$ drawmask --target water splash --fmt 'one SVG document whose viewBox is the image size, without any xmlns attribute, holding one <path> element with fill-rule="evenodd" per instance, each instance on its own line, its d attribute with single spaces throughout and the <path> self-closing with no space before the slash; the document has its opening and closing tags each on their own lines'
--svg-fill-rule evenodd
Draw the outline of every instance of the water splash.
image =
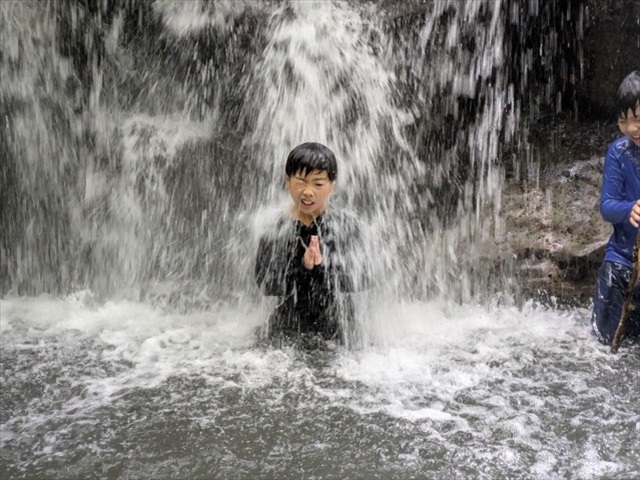
<svg viewBox="0 0 640 480">
<path fill-rule="evenodd" d="M 122 469 L 136 476 L 146 473 L 196 477 L 224 469 L 234 473 L 284 477 L 296 472 L 332 475 L 337 467 L 353 477 L 375 464 L 377 471 L 396 476 L 432 474 L 441 478 L 458 474 L 542 478 L 580 471 L 580 478 L 627 475 L 637 470 L 640 460 L 637 449 L 639 412 L 634 397 L 636 348 L 613 358 L 586 333 L 588 311 L 559 312 L 530 302 L 521 307 L 500 305 L 485 307 L 434 302 L 402 305 L 410 328 L 398 344 L 351 351 L 305 353 L 291 349 L 261 349 L 253 347 L 251 329 L 261 321 L 260 315 L 239 316 L 237 309 L 182 314 L 164 314 L 143 303 L 121 301 L 97 302 L 86 291 L 66 298 L 37 297 L 4 299 L 0 304 L 3 360 L 2 395 L 5 418 L 0 436 L 0 445 L 9 455 L 2 472 L 27 471 L 29 476 L 60 477 L 55 473 L 64 463 L 84 476 L 97 468 Z M 157 455 L 168 459 L 170 465 L 158 467 Z M 148 459 L 149 450 L 155 452 L 154 461 Z M 321 462 L 330 452 L 332 462 Z M 611 449 L 597 448 L 605 442 Z M 166 434 L 170 441 L 157 440 Z"/>
</svg>

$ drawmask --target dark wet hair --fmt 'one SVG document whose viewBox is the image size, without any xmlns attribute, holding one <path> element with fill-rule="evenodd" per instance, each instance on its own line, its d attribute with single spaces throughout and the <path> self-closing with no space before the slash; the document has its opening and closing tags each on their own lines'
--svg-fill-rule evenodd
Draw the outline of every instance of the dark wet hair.
<svg viewBox="0 0 640 480">
<path fill-rule="evenodd" d="M 636 109 L 640 103 L 640 70 L 635 70 L 625 77 L 618 88 L 616 96 L 616 112 L 619 117 L 626 118 L 629 110 L 635 113 Z"/>
<path fill-rule="evenodd" d="M 286 161 L 285 172 L 288 177 L 300 172 L 305 175 L 315 170 L 326 171 L 330 181 L 334 181 L 337 177 L 337 163 L 335 155 L 328 147 L 319 143 L 312 142 L 308 142 L 296 146 L 289 154 Z"/>
</svg>

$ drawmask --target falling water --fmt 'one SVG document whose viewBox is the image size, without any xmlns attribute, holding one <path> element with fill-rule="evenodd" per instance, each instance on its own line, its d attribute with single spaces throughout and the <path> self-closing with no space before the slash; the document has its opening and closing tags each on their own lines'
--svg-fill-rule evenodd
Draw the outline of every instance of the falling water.
<svg viewBox="0 0 640 480">
<path fill-rule="evenodd" d="M 418 12 L 405 18 L 394 2 L 278 1 L 103 2 L 94 6 L 61 1 L 0 3 L 1 102 L 4 121 L 2 152 L 2 310 L 1 477 L 6 478 L 555 478 L 628 478 L 640 469 L 639 409 L 634 399 L 638 350 L 631 348 L 616 360 L 606 355 L 586 332 L 587 309 L 559 310 L 520 298 L 510 263 L 496 252 L 493 241 L 501 231 L 501 200 L 507 148 L 526 150 L 527 116 L 554 93 L 549 86 L 541 98 L 527 92 L 527 79 L 514 74 L 510 38 L 522 19 L 539 15 L 545 2 L 504 0 L 408 2 Z M 358 296 L 360 341 L 355 347 L 316 352 L 256 347 L 254 333 L 271 308 L 254 286 L 252 268 L 257 235 L 286 198 L 281 181 L 287 151 L 306 140 L 330 145 L 339 158 L 340 172 L 333 206 L 357 212 L 367 227 L 367 247 L 362 258 L 375 277 L 375 288 Z M 523 153 L 518 172 L 537 170 Z M 535 61 L 530 52 L 517 56 L 525 67 Z"/>
<path fill-rule="evenodd" d="M 501 6 L 498 2 L 438 2 L 415 40 L 389 38 L 374 7 L 326 2 L 293 2 L 265 10 L 264 43 L 240 72 L 227 65 L 212 46 L 212 59 L 200 58 L 201 37 L 225 36 L 225 18 L 241 15 L 254 4 L 223 3 L 208 16 L 194 13 L 197 2 L 157 2 L 150 12 L 165 30 L 160 39 L 180 56 L 174 61 L 187 70 L 183 79 L 165 67 L 168 51 L 142 61 L 122 46 L 123 10 L 104 26 L 104 51 L 85 66 L 91 87 L 84 93 L 69 59 L 58 53 L 56 23 L 48 19 L 44 7 L 7 6 L 4 13 L 15 32 L 8 32 L 9 58 L 17 65 L 4 92 L 13 101 L 26 104 L 10 116 L 15 192 L 22 202 L 14 240 L 6 245 L 11 263 L 3 289 L 19 293 L 62 292 L 86 287 L 103 297 L 117 295 L 135 299 L 170 289 L 185 290 L 185 282 L 208 298 L 216 299 L 244 293 L 251 247 L 242 229 L 261 207 L 276 202 L 282 191 L 283 161 L 291 147 L 308 139 L 322 142 L 334 148 L 341 162 L 340 189 L 343 204 L 360 212 L 377 234 L 370 257 L 385 273 L 385 297 L 399 291 L 422 298 L 433 293 L 468 301 L 475 292 L 468 262 L 477 256 L 474 239 L 488 239 L 499 227 L 499 201 L 503 174 L 498 162 L 500 134 L 508 141 L 517 127 L 512 87 L 508 85 L 503 66 Z M 455 43 L 464 32 L 484 55 L 476 57 Z M 483 105 L 477 112 L 458 111 L 458 102 L 478 96 Z M 243 103 L 237 114 L 225 103 L 241 96 Z M 424 127 L 444 131 L 451 141 L 437 138 Z M 56 248 L 43 247 L 39 239 L 53 236 Z M 80 23 L 78 8 L 70 7 L 72 22 Z M 32 15 L 37 29 L 18 19 Z M 403 68 L 411 70 L 411 78 L 398 78 Z M 235 90 L 221 84 L 235 79 Z M 67 99 L 71 89 L 78 106 Z M 66 131 L 51 131 L 50 122 Z M 82 94 L 86 97 L 86 109 L 81 111 Z M 48 84 L 38 91 L 41 76 Z M 453 101 L 439 99 L 445 91 Z"/>
</svg>

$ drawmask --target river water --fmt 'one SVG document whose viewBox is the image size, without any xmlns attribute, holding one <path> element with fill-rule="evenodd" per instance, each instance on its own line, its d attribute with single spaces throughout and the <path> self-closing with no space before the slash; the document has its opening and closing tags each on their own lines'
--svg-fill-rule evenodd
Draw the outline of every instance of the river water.
<svg viewBox="0 0 640 480">
<path fill-rule="evenodd" d="M 526 150 L 527 106 L 518 96 L 506 66 L 505 20 L 515 2 L 438 0 L 412 29 L 392 28 L 393 4 L 385 12 L 377 2 L 133 2 L 101 20 L 64 2 L 2 2 L 2 103 L 6 108 L 3 176 L 1 340 L 0 477 L 10 479 L 308 479 L 633 479 L 640 474 L 639 348 L 636 343 L 612 355 L 589 334 L 589 308 L 544 305 L 522 297 L 512 265 L 495 251 L 492 241 L 503 229 L 500 217 L 507 145 Z M 358 295 L 357 335 L 344 345 L 274 347 L 258 344 L 255 333 L 274 305 L 256 290 L 251 274 L 257 236 L 283 201 L 282 170 L 287 151 L 310 139 L 330 145 L 341 161 L 335 204 L 359 212 L 369 242 L 359 261 L 371 267 L 375 287 Z M 537 168 L 525 154 L 517 169 L 525 176 Z M 534 16 L 541 1 L 523 2 Z"/>
<path fill-rule="evenodd" d="M 44 296 L 2 300 L 2 478 L 100 478 L 269 479 L 320 478 L 405 479 L 409 478 L 632 479 L 640 469 L 640 407 L 637 400 L 639 348 L 626 348 L 613 357 L 586 332 L 587 310 L 560 311 L 530 303 L 520 307 L 503 305 L 485 306 L 441 304 L 437 302 L 392 305 L 395 335 L 367 348 L 314 350 L 256 347 L 252 329 L 262 321 L 259 310 L 216 310 L 184 315 L 163 314 L 142 303 L 120 301 L 94 305 L 84 291 L 63 299 Z"/>
</svg>

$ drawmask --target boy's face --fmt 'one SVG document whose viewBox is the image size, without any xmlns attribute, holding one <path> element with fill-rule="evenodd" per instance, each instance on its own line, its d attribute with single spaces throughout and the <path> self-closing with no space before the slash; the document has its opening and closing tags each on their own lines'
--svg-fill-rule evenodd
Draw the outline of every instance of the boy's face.
<svg viewBox="0 0 640 480">
<path fill-rule="evenodd" d="M 621 116 L 618 120 L 618 124 L 620 131 L 634 143 L 640 147 L 640 102 L 636 107 L 635 112 L 629 109 L 625 118 Z"/>
<path fill-rule="evenodd" d="M 323 213 L 327 199 L 334 190 L 335 181 L 330 181 L 326 171 L 316 170 L 308 172 L 299 171 L 290 176 L 285 176 L 285 183 L 293 200 L 296 211 L 300 214 L 316 217 Z"/>
</svg>

